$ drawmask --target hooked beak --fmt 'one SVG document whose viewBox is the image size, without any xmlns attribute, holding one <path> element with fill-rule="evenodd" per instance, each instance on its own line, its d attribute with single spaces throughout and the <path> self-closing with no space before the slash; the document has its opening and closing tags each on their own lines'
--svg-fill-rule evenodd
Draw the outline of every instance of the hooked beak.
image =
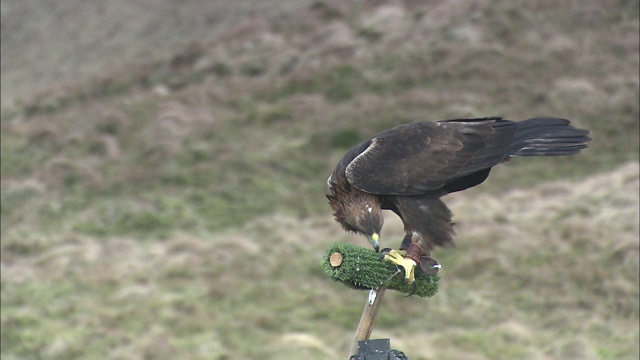
<svg viewBox="0 0 640 360">
<path fill-rule="evenodd" d="M 376 252 L 379 252 L 379 234 L 375 233 L 369 237 L 369 241 L 373 247 Z"/>
</svg>

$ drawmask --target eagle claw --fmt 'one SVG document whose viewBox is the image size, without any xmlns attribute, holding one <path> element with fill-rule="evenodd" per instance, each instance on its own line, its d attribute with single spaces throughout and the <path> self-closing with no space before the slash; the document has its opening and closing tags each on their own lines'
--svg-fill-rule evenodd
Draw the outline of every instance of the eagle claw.
<svg viewBox="0 0 640 360">
<path fill-rule="evenodd" d="M 390 250 L 383 253 L 382 258 L 383 260 L 391 262 L 403 268 L 405 275 L 405 279 L 406 283 L 411 284 L 415 283 L 415 272 L 416 262 L 412 259 L 403 256 L 398 252 L 394 250 Z"/>
<path fill-rule="evenodd" d="M 384 260 L 388 253 L 392 251 L 394 251 L 390 248 L 385 248 L 381 250 L 380 251 L 380 259 L 383 260 Z"/>
</svg>

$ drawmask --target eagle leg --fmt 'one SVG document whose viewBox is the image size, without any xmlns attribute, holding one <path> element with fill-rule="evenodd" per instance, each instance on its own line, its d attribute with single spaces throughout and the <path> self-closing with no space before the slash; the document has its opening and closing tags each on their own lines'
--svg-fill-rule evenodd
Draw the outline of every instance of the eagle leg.
<svg viewBox="0 0 640 360">
<path fill-rule="evenodd" d="M 405 281 L 409 284 L 413 284 L 415 280 L 415 269 L 417 262 L 411 258 L 402 256 L 401 254 L 394 250 L 390 250 L 383 255 L 383 260 L 391 262 L 403 268 L 405 275 Z"/>
</svg>

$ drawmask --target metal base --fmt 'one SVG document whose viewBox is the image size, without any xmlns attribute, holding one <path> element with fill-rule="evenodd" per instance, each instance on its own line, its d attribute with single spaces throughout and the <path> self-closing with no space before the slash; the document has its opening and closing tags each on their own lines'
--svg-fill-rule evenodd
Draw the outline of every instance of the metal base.
<svg viewBox="0 0 640 360">
<path fill-rule="evenodd" d="M 388 339 L 373 339 L 361 341 L 358 342 L 358 353 L 351 356 L 349 360 L 410 360 L 403 352 L 396 350 L 390 350 L 390 340 Z"/>
</svg>

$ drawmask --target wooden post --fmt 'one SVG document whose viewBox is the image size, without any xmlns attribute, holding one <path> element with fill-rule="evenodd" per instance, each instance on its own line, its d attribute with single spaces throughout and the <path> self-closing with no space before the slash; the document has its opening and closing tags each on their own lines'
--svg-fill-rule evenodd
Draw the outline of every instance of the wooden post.
<svg viewBox="0 0 640 360">
<path fill-rule="evenodd" d="M 349 353 L 349 357 L 358 353 L 358 342 L 369 339 L 372 331 L 374 322 L 381 304 L 386 288 L 381 286 L 376 292 L 376 296 L 373 304 L 369 304 L 369 298 L 367 298 L 356 333 L 354 339 L 352 346 Z"/>
</svg>

